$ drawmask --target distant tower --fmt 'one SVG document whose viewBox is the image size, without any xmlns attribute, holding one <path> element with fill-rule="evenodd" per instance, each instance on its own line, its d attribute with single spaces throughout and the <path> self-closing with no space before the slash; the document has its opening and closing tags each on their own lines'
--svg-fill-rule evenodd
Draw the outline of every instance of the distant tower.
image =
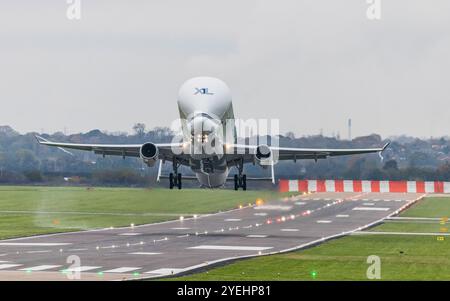
<svg viewBox="0 0 450 301">
<path fill-rule="evenodd" d="M 351 142 L 352 138 L 352 121 L 350 117 L 348 120 L 348 138 Z"/>
</svg>

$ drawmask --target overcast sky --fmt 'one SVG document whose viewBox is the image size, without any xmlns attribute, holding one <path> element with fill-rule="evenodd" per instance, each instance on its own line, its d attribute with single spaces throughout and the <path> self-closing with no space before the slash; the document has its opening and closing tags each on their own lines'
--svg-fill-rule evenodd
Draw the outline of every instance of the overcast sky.
<svg viewBox="0 0 450 301">
<path fill-rule="evenodd" d="M 66 16 L 67 0 L 0 0 L 0 125 L 9 125 L 21 132 L 38 131 L 52 132 L 65 130 L 69 133 L 98 129 L 112 131 L 130 131 L 134 122 L 143 122 L 149 127 L 169 125 L 177 116 L 176 98 L 179 86 L 190 77 L 207 75 L 222 78 L 232 89 L 235 114 L 237 118 L 280 118 L 281 132 L 292 131 L 298 135 L 318 134 L 321 128 L 326 136 L 339 132 L 343 138 L 347 138 L 347 118 L 352 117 L 354 136 L 378 133 L 384 136 L 405 134 L 423 137 L 450 135 L 450 0 L 382 0 L 381 21 L 368 21 L 366 0 L 294 0 L 290 1 L 234 0 L 166 0 L 156 1 L 82 0 L 82 17 L 80 21 L 69 21 Z"/>
</svg>

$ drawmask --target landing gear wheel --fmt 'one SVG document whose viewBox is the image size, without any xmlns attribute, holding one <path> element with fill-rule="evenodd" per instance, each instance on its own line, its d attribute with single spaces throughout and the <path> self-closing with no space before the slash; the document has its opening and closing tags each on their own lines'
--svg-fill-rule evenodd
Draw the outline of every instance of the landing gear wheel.
<svg viewBox="0 0 450 301">
<path fill-rule="evenodd" d="M 239 187 L 238 179 L 238 175 L 234 175 L 234 190 L 235 190 L 237 191 Z"/>
<path fill-rule="evenodd" d="M 175 174 L 171 173 L 169 175 L 169 188 L 172 189 L 173 189 L 174 185 L 174 175 Z"/>
<path fill-rule="evenodd" d="M 178 173 L 177 178 L 177 183 L 178 189 L 182 189 L 182 177 L 181 173 Z"/>
<path fill-rule="evenodd" d="M 242 184 L 241 188 L 242 187 L 245 192 L 247 188 L 246 178 L 246 175 L 244 174 L 242 177 Z"/>
</svg>

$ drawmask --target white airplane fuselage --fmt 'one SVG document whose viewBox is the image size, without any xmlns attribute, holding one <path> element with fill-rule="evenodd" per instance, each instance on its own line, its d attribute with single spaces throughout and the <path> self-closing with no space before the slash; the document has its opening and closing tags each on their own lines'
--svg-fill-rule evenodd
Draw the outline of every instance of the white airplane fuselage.
<svg viewBox="0 0 450 301">
<path fill-rule="evenodd" d="M 187 81 L 181 86 L 178 96 L 178 106 L 181 122 L 183 134 L 183 141 L 191 143 L 191 154 L 190 167 L 195 174 L 201 185 L 207 187 L 219 187 L 224 185 L 227 179 L 229 172 L 229 167 L 224 157 L 210 152 L 203 151 L 203 143 L 211 142 L 203 140 L 216 138 L 216 143 L 223 145 L 224 141 L 235 143 L 237 139 L 234 124 L 234 117 L 231 93 L 227 85 L 222 81 L 218 79 L 210 77 L 196 77 Z M 226 126 L 231 123 L 233 128 L 231 137 L 226 137 Z"/>
</svg>

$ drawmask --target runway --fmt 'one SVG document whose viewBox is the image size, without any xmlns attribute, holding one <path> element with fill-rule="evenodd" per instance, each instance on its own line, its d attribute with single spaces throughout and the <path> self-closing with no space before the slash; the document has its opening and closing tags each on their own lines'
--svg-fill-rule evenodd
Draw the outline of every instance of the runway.
<svg viewBox="0 0 450 301">
<path fill-rule="evenodd" d="M 155 278 L 184 273 L 226 261 L 244 257 L 260 256 L 297 249 L 322 242 L 328 239 L 348 234 L 365 228 L 397 213 L 425 195 L 412 193 L 314 193 L 250 206 L 225 212 L 155 224 L 121 228 L 113 228 L 4 240 L 0 241 L 0 280 L 72 280 L 114 280 L 148 278 Z"/>
</svg>

